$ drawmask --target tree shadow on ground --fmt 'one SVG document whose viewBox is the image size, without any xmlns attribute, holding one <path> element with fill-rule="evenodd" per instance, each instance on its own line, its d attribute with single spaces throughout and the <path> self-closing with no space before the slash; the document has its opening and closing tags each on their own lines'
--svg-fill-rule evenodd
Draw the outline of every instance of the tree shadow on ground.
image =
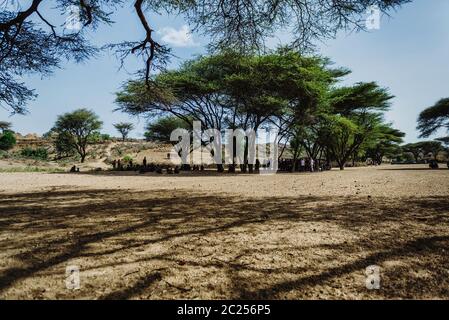
<svg viewBox="0 0 449 320">
<path fill-rule="evenodd" d="M 48 192 L 4 194 L 0 201 L 1 258 L 0 271 L 0 297 L 39 298 L 90 298 L 113 299 L 144 298 L 247 298 L 255 299 L 310 298 L 414 298 L 427 297 L 449 298 L 447 274 L 449 242 L 449 197 L 405 198 L 320 197 L 316 196 L 251 198 L 160 190 L 147 192 L 102 189 L 66 190 L 61 188 Z M 79 262 L 88 284 L 77 292 L 70 292 L 63 286 L 65 265 Z M 364 286 L 364 269 L 371 264 L 382 265 L 384 284 L 380 291 L 370 292 Z M 51 290 L 35 293 L 42 286 L 49 286 Z"/>
<path fill-rule="evenodd" d="M 386 168 L 380 168 L 377 170 L 388 171 L 427 171 L 431 172 L 438 171 L 443 171 L 441 170 L 447 171 L 448 169 L 446 165 L 443 166 L 441 163 L 440 166 L 438 169 L 433 169 L 426 167 L 412 167 L 408 168 L 402 167 L 394 168 L 396 167 Z"/>
</svg>

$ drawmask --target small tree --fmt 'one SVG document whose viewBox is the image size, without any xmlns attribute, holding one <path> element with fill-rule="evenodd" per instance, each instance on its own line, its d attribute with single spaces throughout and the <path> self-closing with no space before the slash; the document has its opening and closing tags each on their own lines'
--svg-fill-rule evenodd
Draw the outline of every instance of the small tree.
<svg viewBox="0 0 449 320">
<path fill-rule="evenodd" d="M 153 122 L 148 124 L 146 128 L 145 136 L 148 141 L 170 142 L 170 136 L 173 130 L 178 128 L 189 129 L 189 126 L 187 122 L 181 119 L 174 116 L 169 116 L 160 118 Z"/>
<path fill-rule="evenodd" d="M 4 132 L 11 129 L 12 125 L 10 122 L 2 121 L 0 121 L 0 129 L 3 133 Z"/>
<path fill-rule="evenodd" d="M 124 122 L 120 122 L 113 125 L 122 136 L 122 141 L 125 141 L 130 131 L 131 131 L 134 129 L 134 125 L 132 123 Z"/>
<path fill-rule="evenodd" d="M 344 170 L 345 164 L 353 152 L 354 144 L 355 146 L 356 135 L 360 132 L 360 128 L 351 120 L 342 116 L 336 115 L 325 117 L 326 129 L 325 129 L 327 141 L 326 144 L 332 156 L 338 163 L 340 170 Z"/>
<path fill-rule="evenodd" d="M 83 108 L 59 116 L 52 130 L 57 133 L 59 137 L 63 136 L 64 139 L 59 139 L 59 143 L 62 143 L 67 149 L 74 148 L 81 158 L 81 163 L 83 163 L 87 154 L 87 147 L 92 134 L 93 134 L 102 127 L 102 123 L 94 112 Z"/>
<path fill-rule="evenodd" d="M 5 151 L 11 149 L 16 143 L 16 139 L 13 132 L 8 130 L 6 130 L 0 136 L 0 150 L 4 150 Z"/>
</svg>

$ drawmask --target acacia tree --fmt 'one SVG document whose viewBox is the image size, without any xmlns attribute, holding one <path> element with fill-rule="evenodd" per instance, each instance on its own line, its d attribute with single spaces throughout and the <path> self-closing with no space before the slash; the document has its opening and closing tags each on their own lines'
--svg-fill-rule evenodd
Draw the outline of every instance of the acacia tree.
<svg viewBox="0 0 449 320">
<path fill-rule="evenodd" d="M 6 151 L 12 148 L 16 143 L 16 139 L 14 133 L 10 131 L 7 130 L 0 134 L 0 150 L 2 150 Z"/>
<path fill-rule="evenodd" d="M 382 122 L 382 113 L 389 109 L 390 105 L 389 101 L 393 98 L 385 88 L 381 88 L 374 82 L 360 83 L 350 87 L 342 87 L 332 90 L 329 95 L 330 105 L 327 116 L 323 117 L 324 121 L 324 136 L 322 140 L 326 147 L 333 157 L 338 163 L 341 170 L 343 170 L 347 161 L 352 158 L 354 162 L 356 157 L 361 151 L 361 147 L 367 142 L 370 137 L 374 136 L 376 129 Z"/>
<path fill-rule="evenodd" d="M 329 85 L 344 71 L 331 70 L 327 68 L 328 60 L 317 57 L 305 57 L 296 52 L 285 49 L 262 56 L 244 55 L 231 51 L 224 52 L 185 63 L 179 70 L 160 73 L 147 87 L 143 82 L 130 81 L 117 96 L 118 109 L 134 115 L 146 115 L 150 116 L 169 115 L 177 117 L 191 126 L 193 120 L 200 121 L 203 129 L 216 129 L 220 131 L 226 127 L 233 129 L 239 128 L 245 130 L 250 128 L 256 130 L 264 124 L 281 126 L 288 136 L 288 124 L 307 113 L 316 106 Z M 240 158 L 243 172 L 247 170 L 248 148 L 248 141 L 245 137 L 244 146 L 244 160 Z M 252 172 L 252 165 L 248 168 Z"/>
<path fill-rule="evenodd" d="M 181 128 L 186 129 L 190 129 L 189 125 L 185 121 L 174 116 L 165 116 L 147 124 L 146 129 L 145 136 L 147 140 L 152 141 L 157 141 L 169 143 L 170 141 L 171 133 L 176 129 Z"/>
<path fill-rule="evenodd" d="M 245 130 L 249 128 L 256 130 L 263 125 L 274 126 L 279 129 L 278 142 L 286 146 L 289 142 L 300 142 L 295 137 L 304 118 L 315 111 L 328 87 L 342 73 L 346 72 L 339 69 L 329 69 L 327 60 L 319 57 L 309 56 L 304 56 L 292 50 L 281 48 L 275 52 L 260 56 L 251 56 L 238 66 L 233 74 L 226 79 L 225 83 L 226 91 L 234 108 L 234 116 L 230 124 L 231 128 L 241 128 Z M 248 141 L 246 138 L 242 171 L 245 172 L 248 155 Z M 251 164 L 248 169 L 252 170 Z"/>
<path fill-rule="evenodd" d="M 432 154 L 433 159 L 437 161 L 437 157 L 440 151 L 444 151 L 444 147 L 443 147 L 441 142 L 439 141 L 424 141 L 418 143 L 422 150 L 425 156 L 426 155 Z"/>
<path fill-rule="evenodd" d="M 0 121 L 0 129 L 2 132 L 0 135 L 0 150 L 6 150 L 4 151 L 11 149 L 16 143 L 16 139 L 14 134 L 11 130 L 12 124 L 9 122 L 4 121 Z"/>
<path fill-rule="evenodd" d="M 0 121 L 0 131 L 1 129 L 3 133 L 4 132 L 11 129 L 12 125 L 10 122 L 2 121 Z"/>
<path fill-rule="evenodd" d="M 367 8 L 376 4 L 384 13 L 395 9 L 411 0 L 308 0 L 301 1 L 279 0 L 274 1 L 258 0 L 200 0 L 196 1 L 148 0 L 133 0 L 135 16 L 141 25 L 145 35 L 139 40 L 128 39 L 118 44 L 109 44 L 103 47 L 114 50 L 122 61 L 129 55 L 139 56 L 144 62 L 143 75 L 148 85 L 151 70 L 164 68 L 170 56 L 170 48 L 155 41 L 156 26 L 146 17 L 149 12 L 157 13 L 162 12 L 183 16 L 192 28 L 209 36 L 211 43 L 210 49 L 231 48 L 245 53 L 264 50 L 264 41 L 278 30 L 292 30 L 292 47 L 300 47 L 311 48 L 313 40 L 333 37 L 340 29 L 363 29 Z M 18 79 L 24 75 L 31 73 L 48 75 L 66 59 L 77 61 L 83 61 L 94 55 L 99 50 L 88 41 L 88 34 L 103 24 L 112 25 L 111 15 L 128 2 L 120 0 L 36 0 L 28 1 L 26 6 L 15 0 L 9 0 L 0 2 L 0 103 L 13 112 L 26 113 L 26 102 L 36 96 L 35 92 Z M 66 23 L 61 27 L 49 18 L 56 14 L 65 15 L 70 6 L 77 8 L 80 29 L 67 33 Z M 51 9 L 41 10 L 44 4 L 51 4 Z"/>
<path fill-rule="evenodd" d="M 351 154 L 353 147 L 356 143 L 356 137 L 360 129 L 353 121 L 340 115 L 325 115 L 323 119 L 325 129 L 324 131 L 324 135 L 326 139 L 326 146 L 335 161 L 338 163 L 340 170 L 344 170 L 345 165 Z"/>
<path fill-rule="evenodd" d="M 404 145 L 401 147 L 403 151 L 403 152 L 407 152 L 413 154 L 414 159 L 418 162 L 421 157 L 420 157 L 423 153 L 422 145 L 419 143 L 411 143 Z"/>
<path fill-rule="evenodd" d="M 400 145 L 403 141 L 403 136 L 404 138 L 406 134 L 392 127 L 391 124 L 380 124 L 368 138 L 365 148 L 365 156 L 370 158 L 374 161 L 379 165 L 382 164 L 383 158 L 386 157 L 392 158 L 397 155 L 401 153 L 400 150 L 401 150 Z"/>
<path fill-rule="evenodd" d="M 102 127 L 102 123 L 94 112 L 83 108 L 58 116 L 55 126 L 51 129 L 62 139 L 57 138 L 56 140 L 65 143 L 69 147 L 74 148 L 81 158 L 81 163 L 84 163 L 87 153 L 87 147 L 89 143 L 89 139 Z"/>
<path fill-rule="evenodd" d="M 124 142 L 126 139 L 130 131 L 131 131 L 134 129 L 134 125 L 132 123 L 126 122 L 120 122 L 113 125 L 122 136 L 122 141 Z"/>
<path fill-rule="evenodd" d="M 418 126 L 417 128 L 421 133 L 420 137 L 428 137 L 436 132 L 439 128 L 445 128 L 449 133 L 449 98 L 438 100 L 438 102 L 435 105 L 428 108 L 421 112 L 418 118 Z"/>
</svg>

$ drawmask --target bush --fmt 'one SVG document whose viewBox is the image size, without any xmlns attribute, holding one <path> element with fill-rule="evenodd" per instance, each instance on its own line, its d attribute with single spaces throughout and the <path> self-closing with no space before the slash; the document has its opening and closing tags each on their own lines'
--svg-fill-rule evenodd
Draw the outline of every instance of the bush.
<svg viewBox="0 0 449 320">
<path fill-rule="evenodd" d="M 47 149 L 43 148 L 39 148 L 33 149 L 29 147 L 25 147 L 27 148 L 22 149 L 20 154 L 24 157 L 29 158 L 44 160 L 47 160 L 48 156 L 48 152 Z"/>
<path fill-rule="evenodd" d="M 4 151 L 11 149 L 16 143 L 16 139 L 13 132 L 9 131 L 5 131 L 1 136 L 0 134 L 0 150 L 6 150 Z"/>
<path fill-rule="evenodd" d="M 9 158 L 9 156 L 8 152 L 1 150 L 0 151 L 0 159 L 5 159 Z"/>
<path fill-rule="evenodd" d="M 127 154 L 124 158 L 123 156 L 123 162 L 125 163 L 129 163 L 133 161 L 133 160 L 132 156 L 128 155 Z"/>
<path fill-rule="evenodd" d="M 109 141 L 111 140 L 111 136 L 108 134 L 101 134 L 101 140 L 104 141 Z"/>
</svg>

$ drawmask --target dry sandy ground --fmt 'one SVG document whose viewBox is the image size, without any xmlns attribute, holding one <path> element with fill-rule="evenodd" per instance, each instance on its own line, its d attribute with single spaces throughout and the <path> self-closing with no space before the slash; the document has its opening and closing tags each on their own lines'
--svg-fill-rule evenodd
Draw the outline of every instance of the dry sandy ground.
<svg viewBox="0 0 449 320">
<path fill-rule="evenodd" d="M 422 166 L 383 166 L 375 168 L 359 168 L 311 174 L 244 175 L 184 174 L 178 176 L 119 174 L 72 174 L 0 173 L 0 299 L 71 299 L 88 298 L 111 299 L 233 298 L 306 299 L 449 298 L 449 169 L 431 171 Z M 365 268 L 371 265 L 380 266 L 381 287 L 378 291 L 365 288 Z M 67 290 L 65 270 L 68 265 L 80 266 L 80 290 Z"/>
</svg>

